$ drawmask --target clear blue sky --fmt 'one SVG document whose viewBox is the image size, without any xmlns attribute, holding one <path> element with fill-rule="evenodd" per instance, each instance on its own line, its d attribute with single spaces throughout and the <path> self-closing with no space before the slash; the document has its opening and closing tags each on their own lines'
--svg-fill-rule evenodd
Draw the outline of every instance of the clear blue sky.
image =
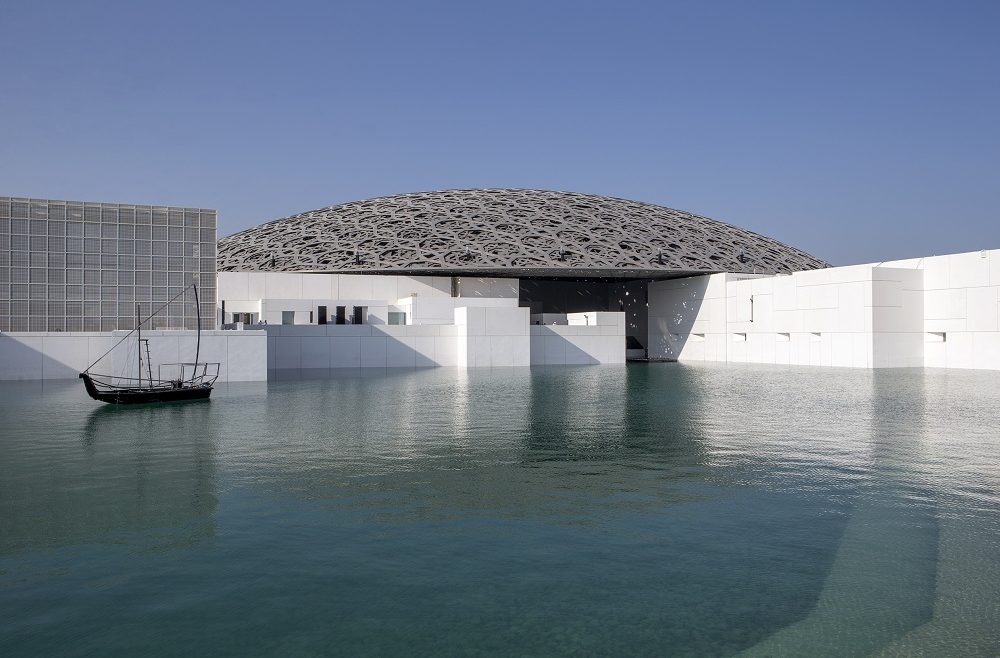
<svg viewBox="0 0 1000 658">
<path fill-rule="evenodd" d="M 1000 247 L 1000 1 L 974 1 L 602 2 L 474 2 L 188 2 L 2 0 L 0 15 L 0 194 L 211 207 L 220 210 L 220 236 L 268 220 L 336 203 L 401 192 L 470 187 L 524 187 L 578 191 L 632 198 L 696 212 L 778 238 L 838 264 Z"/>
</svg>

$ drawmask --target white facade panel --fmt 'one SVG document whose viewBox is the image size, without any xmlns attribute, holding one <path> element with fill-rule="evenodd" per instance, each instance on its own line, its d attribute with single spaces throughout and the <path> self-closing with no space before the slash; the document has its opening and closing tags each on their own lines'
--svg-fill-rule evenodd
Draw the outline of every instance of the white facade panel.
<svg viewBox="0 0 1000 658">
<path fill-rule="evenodd" d="M 733 275 L 712 275 L 679 281 L 656 282 L 649 285 L 649 330 L 650 356 L 658 358 L 700 359 L 859 367 L 995 367 L 995 348 L 1000 327 L 1000 287 L 994 279 L 998 250 L 805 272 L 750 281 Z M 725 305 L 713 305 L 703 293 L 725 279 L 727 296 Z M 928 342 L 927 336 L 935 331 L 941 342 Z"/>
</svg>

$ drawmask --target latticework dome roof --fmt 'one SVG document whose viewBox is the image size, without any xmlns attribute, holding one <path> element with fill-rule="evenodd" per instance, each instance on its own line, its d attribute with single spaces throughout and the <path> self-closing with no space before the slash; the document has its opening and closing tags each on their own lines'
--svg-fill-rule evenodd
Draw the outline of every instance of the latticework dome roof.
<svg viewBox="0 0 1000 658">
<path fill-rule="evenodd" d="M 823 261 L 778 241 L 712 219 L 648 203 L 577 193 L 514 189 L 473 189 L 404 194 L 341 204 L 280 219 L 229 236 L 219 241 L 218 264 L 219 271 L 270 271 L 438 274 L 458 274 L 491 276 L 622 277 L 662 277 L 700 272 L 785 273 L 828 266 Z"/>
</svg>

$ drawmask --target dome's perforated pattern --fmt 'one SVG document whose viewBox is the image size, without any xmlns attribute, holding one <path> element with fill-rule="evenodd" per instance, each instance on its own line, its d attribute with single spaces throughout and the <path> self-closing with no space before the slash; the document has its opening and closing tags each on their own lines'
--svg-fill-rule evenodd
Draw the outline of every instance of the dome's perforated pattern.
<svg viewBox="0 0 1000 658">
<path fill-rule="evenodd" d="M 405 194 L 342 204 L 281 219 L 226 237 L 219 241 L 218 267 L 219 271 L 441 272 L 510 271 L 511 275 L 536 273 L 578 275 L 590 272 L 644 273 L 712 271 L 778 273 L 825 267 L 826 263 L 806 253 L 772 239 L 712 219 L 656 205 L 588 194 L 516 189 L 474 189 Z"/>
</svg>

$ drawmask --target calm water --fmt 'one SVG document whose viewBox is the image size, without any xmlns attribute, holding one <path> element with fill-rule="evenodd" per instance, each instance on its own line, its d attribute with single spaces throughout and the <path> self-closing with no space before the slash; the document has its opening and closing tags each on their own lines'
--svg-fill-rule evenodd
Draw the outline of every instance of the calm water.
<svg viewBox="0 0 1000 658">
<path fill-rule="evenodd" d="M 118 409 L 92 402 L 78 382 L 0 385 L 0 656 L 151 655 L 637 655 L 704 656 L 999 655 L 1000 636 L 1000 374 L 979 372 L 887 371 L 656 364 L 647 366 L 463 371 L 445 369 L 218 387 L 210 403 Z"/>
</svg>

